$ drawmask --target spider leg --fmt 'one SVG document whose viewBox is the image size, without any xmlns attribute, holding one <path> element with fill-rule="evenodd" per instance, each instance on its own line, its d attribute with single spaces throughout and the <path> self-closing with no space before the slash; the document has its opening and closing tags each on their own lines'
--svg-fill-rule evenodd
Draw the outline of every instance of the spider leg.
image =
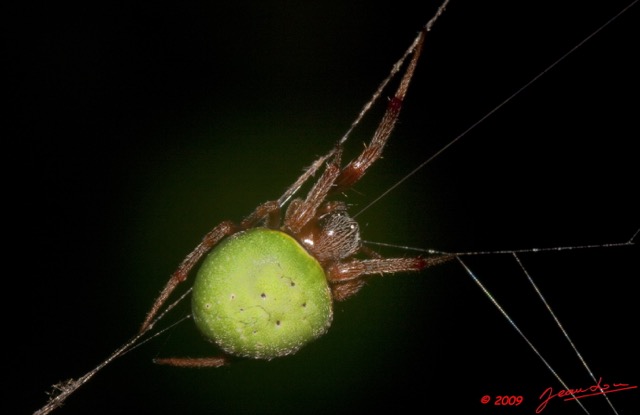
<svg viewBox="0 0 640 415">
<path fill-rule="evenodd" d="M 384 147 L 394 128 L 399 116 L 400 110 L 418 61 L 421 52 L 425 34 L 427 29 L 425 28 L 420 34 L 415 47 L 412 58 L 394 96 L 390 99 L 385 112 L 370 142 L 359 156 L 350 162 L 344 167 L 335 183 L 332 193 L 339 193 L 349 188 L 362 178 L 368 168 L 381 157 Z"/>
<path fill-rule="evenodd" d="M 278 200 L 279 207 L 282 207 L 299 189 L 310 177 L 314 176 L 316 172 L 320 169 L 326 160 L 330 158 L 333 155 L 339 150 L 339 146 L 335 146 L 330 152 L 325 155 L 320 157 L 314 161 L 310 167 L 306 169 L 302 175 L 288 188 Z"/>
<path fill-rule="evenodd" d="M 239 231 L 247 229 L 254 226 L 261 221 L 266 219 L 269 226 L 277 227 L 279 220 L 279 207 L 277 201 L 269 201 L 260 205 L 238 225 L 230 221 L 225 221 L 221 223 L 208 232 L 194 250 L 187 255 L 176 270 L 170 277 L 167 283 L 155 301 L 152 307 L 148 313 L 139 331 L 144 332 L 152 327 L 152 321 L 168 298 L 178 285 L 187 279 L 189 273 L 202 257 L 216 245 L 223 238 Z"/>
<path fill-rule="evenodd" d="M 280 219 L 280 208 L 302 185 L 307 180 L 312 177 L 327 159 L 332 158 L 321 177 L 311 190 L 306 200 L 301 203 L 292 203 L 288 209 L 285 223 L 291 223 L 295 229 L 300 229 L 314 217 L 318 208 L 333 185 L 340 172 L 339 163 L 341 151 L 341 147 L 337 146 L 326 155 L 319 158 L 294 182 L 277 201 L 268 201 L 259 206 L 238 225 L 230 221 L 224 221 L 210 231 L 195 248 L 192 252 L 188 254 L 173 274 L 155 301 L 142 324 L 139 333 L 150 329 L 154 318 L 171 294 L 179 284 L 187 279 L 188 274 L 204 255 L 223 238 L 239 231 L 247 229 L 266 219 L 267 226 L 271 228 L 278 228 Z"/>
<path fill-rule="evenodd" d="M 228 358 L 224 356 L 219 357 L 203 358 L 166 358 L 154 359 L 153 362 L 157 364 L 188 368 L 213 368 L 222 366 L 228 363 Z"/>
<path fill-rule="evenodd" d="M 290 204 L 285 216 L 285 226 L 295 234 L 299 232 L 315 215 L 318 208 L 328 195 L 342 192 L 360 180 L 370 166 L 381 157 L 385 145 L 393 130 L 398 118 L 404 98 L 415 70 L 421 51 L 426 30 L 426 27 L 420 34 L 416 43 L 411 60 L 394 96 L 390 101 L 384 114 L 370 142 L 359 156 L 340 169 L 339 164 L 342 148 L 341 141 L 327 154 L 317 159 L 296 181 L 278 200 L 279 206 L 283 206 L 286 202 L 320 167 L 326 160 L 330 160 L 323 174 L 309 193 L 306 199 L 302 202 L 295 201 Z"/>
<path fill-rule="evenodd" d="M 452 255 L 444 255 L 430 258 L 379 258 L 363 260 L 354 260 L 342 263 L 338 262 L 330 266 L 327 271 L 327 277 L 332 286 L 332 293 L 337 301 L 343 300 L 355 294 L 364 284 L 363 277 L 377 274 L 394 273 L 414 271 L 419 271 L 425 268 L 447 262 L 455 257 Z"/>
<path fill-rule="evenodd" d="M 337 146 L 331 153 L 333 156 L 321 176 L 313 186 L 309 192 L 305 200 L 297 199 L 292 201 L 286 211 L 285 215 L 284 226 L 294 234 L 299 234 L 303 227 L 309 223 L 316 215 L 319 208 L 324 201 L 334 185 L 335 181 L 339 176 L 341 172 L 340 163 L 340 159 L 342 151 L 341 146 Z"/>
<path fill-rule="evenodd" d="M 336 301 L 343 301 L 349 298 L 357 293 L 365 284 L 365 280 L 363 279 L 350 280 L 352 281 L 335 283 L 331 285 L 332 298 Z"/>
<path fill-rule="evenodd" d="M 155 301 L 152 307 L 148 313 L 139 331 L 143 332 L 151 328 L 151 324 L 154 318 L 157 314 L 170 295 L 180 283 L 186 280 L 189 272 L 208 250 L 209 250 L 223 238 L 237 231 L 237 226 L 232 222 L 226 221 L 221 223 L 207 233 L 203 239 L 196 247 L 193 251 L 186 256 L 177 269 L 170 277 L 167 283 Z"/>
</svg>

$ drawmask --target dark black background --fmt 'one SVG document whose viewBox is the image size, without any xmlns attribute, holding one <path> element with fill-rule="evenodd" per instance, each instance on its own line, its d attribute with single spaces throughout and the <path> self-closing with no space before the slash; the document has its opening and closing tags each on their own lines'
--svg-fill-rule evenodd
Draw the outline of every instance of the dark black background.
<svg viewBox="0 0 640 415">
<path fill-rule="evenodd" d="M 151 302 L 177 264 L 207 230 L 224 219 L 239 220 L 260 202 L 276 198 L 314 158 L 330 149 L 437 6 L 437 2 L 394 1 L 387 3 L 326 1 L 317 3 L 262 1 L 232 5 L 227 2 L 105 2 L 25 4 L 5 14 L 6 100 L 9 104 L 5 135 L 5 264 L 5 357 L 9 363 L 6 405 L 15 413 L 30 413 L 44 404 L 51 384 L 86 373 L 135 333 Z M 68 400 L 58 414 L 98 413 L 343 413 L 384 407 L 459 410 L 469 413 L 533 413 L 543 389 L 560 385 L 460 267 L 453 262 L 419 274 L 373 279 L 356 298 L 336 305 L 334 324 L 329 334 L 290 357 L 268 362 L 239 360 L 218 370 L 186 370 L 152 365 L 155 356 L 216 354 L 187 322 L 111 364 Z M 368 240 L 453 251 L 495 250 L 622 242 L 639 227 L 637 201 L 638 13 L 637 5 L 400 187 L 357 217 Z M 579 1 L 453 2 L 429 36 L 397 129 L 382 159 L 347 198 L 356 212 L 468 127 L 624 7 L 625 0 L 586 5 Z M 590 365 L 606 381 L 639 385 L 637 323 L 638 248 L 624 247 L 575 252 L 524 254 L 522 259 Z M 592 383 L 508 255 L 468 259 L 470 265 L 571 387 L 588 386 Z M 350 139 L 350 155 L 360 150 L 383 107 L 379 105 Z M 609 395 L 621 413 L 633 413 L 639 409 L 637 389 Z M 480 404 L 483 395 L 522 395 L 526 402 L 516 409 Z M 556 401 L 543 414 L 580 413 L 576 403 Z M 601 397 L 582 400 L 595 413 L 605 413 Z M 187 313 L 186 307 L 166 319 L 166 325 Z"/>
</svg>

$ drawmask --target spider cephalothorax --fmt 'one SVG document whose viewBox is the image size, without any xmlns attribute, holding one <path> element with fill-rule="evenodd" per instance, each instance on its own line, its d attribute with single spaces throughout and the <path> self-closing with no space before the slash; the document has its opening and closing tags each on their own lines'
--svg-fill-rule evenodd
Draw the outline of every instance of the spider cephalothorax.
<svg viewBox="0 0 640 415">
<path fill-rule="evenodd" d="M 362 246 L 358 223 L 349 216 L 345 206 L 342 202 L 330 203 L 324 205 L 325 213 L 320 212 L 313 220 L 298 233 L 294 235 L 299 242 L 325 267 L 329 264 L 352 256 L 359 252 Z M 285 227 L 284 231 L 288 231 Z"/>
<path fill-rule="evenodd" d="M 361 179 L 371 165 L 379 159 L 396 122 L 420 53 L 425 34 L 446 4 L 446 0 L 432 21 L 427 24 L 407 53 L 392 71 L 391 77 L 398 71 L 402 60 L 412 52 L 412 58 L 370 142 L 355 159 L 343 166 L 341 162 L 343 139 L 327 154 L 318 158 L 284 193 L 279 199 L 261 204 L 239 224 L 226 221 L 213 228 L 183 261 L 155 302 L 140 330 L 145 332 L 152 326 L 159 311 L 178 284 L 185 281 L 191 269 L 211 250 L 204 260 L 194 282 L 192 306 L 194 320 L 205 337 L 219 346 L 229 355 L 266 359 L 293 353 L 305 344 L 325 333 L 331 323 L 333 315 L 332 306 L 334 300 L 343 300 L 355 294 L 363 285 L 366 277 L 388 273 L 415 271 L 449 260 L 451 256 L 400 258 L 384 258 L 363 246 L 358 224 L 348 213 L 346 203 L 328 199 L 338 197 Z M 226 356 L 212 358 L 179 358 L 157 359 L 158 363 L 191 367 L 220 366 L 226 362 Z M 317 180 L 304 198 L 293 198 L 303 185 L 321 171 Z"/>
</svg>

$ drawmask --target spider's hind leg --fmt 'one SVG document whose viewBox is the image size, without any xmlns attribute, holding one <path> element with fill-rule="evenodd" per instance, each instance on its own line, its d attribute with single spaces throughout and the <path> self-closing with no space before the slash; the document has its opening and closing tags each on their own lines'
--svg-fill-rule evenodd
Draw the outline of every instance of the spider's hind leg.
<svg viewBox="0 0 640 415">
<path fill-rule="evenodd" d="M 177 367 L 192 368 L 213 368 L 220 367 L 228 363 L 228 358 L 224 356 L 219 357 L 203 358 L 164 358 L 154 359 L 153 362 L 157 364 Z"/>
</svg>

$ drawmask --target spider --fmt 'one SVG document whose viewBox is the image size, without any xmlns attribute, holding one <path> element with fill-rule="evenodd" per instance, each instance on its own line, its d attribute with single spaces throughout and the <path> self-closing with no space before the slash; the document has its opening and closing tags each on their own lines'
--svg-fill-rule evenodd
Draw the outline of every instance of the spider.
<svg viewBox="0 0 640 415">
<path fill-rule="evenodd" d="M 155 363 L 185 367 L 216 367 L 224 365 L 231 355 L 260 359 L 269 359 L 294 353 L 307 343 L 324 334 L 332 322 L 332 301 L 342 301 L 354 295 L 362 288 L 367 277 L 379 274 L 417 271 L 451 260 L 451 255 L 405 258 L 384 258 L 362 244 L 358 223 L 350 216 L 345 202 L 333 199 L 354 186 L 380 157 L 398 119 L 402 104 L 418 61 L 425 36 L 446 5 L 446 0 L 419 34 L 409 51 L 411 58 L 394 95 L 389 101 L 385 112 L 370 142 L 358 156 L 343 166 L 342 159 L 344 137 L 325 155 L 320 157 L 276 200 L 265 202 L 239 223 L 225 221 L 214 227 L 182 262 L 169 279 L 144 320 L 140 332 L 148 330 L 170 295 L 207 253 L 194 282 L 192 305 L 194 321 L 204 336 L 225 351 L 223 356 L 207 358 L 156 358 Z M 305 198 L 292 198 L 300 188 L 320 171 L 318 179 L 311 187 Z M 396 66 L 391 76 L 400 69 Z"/>
</svg>

